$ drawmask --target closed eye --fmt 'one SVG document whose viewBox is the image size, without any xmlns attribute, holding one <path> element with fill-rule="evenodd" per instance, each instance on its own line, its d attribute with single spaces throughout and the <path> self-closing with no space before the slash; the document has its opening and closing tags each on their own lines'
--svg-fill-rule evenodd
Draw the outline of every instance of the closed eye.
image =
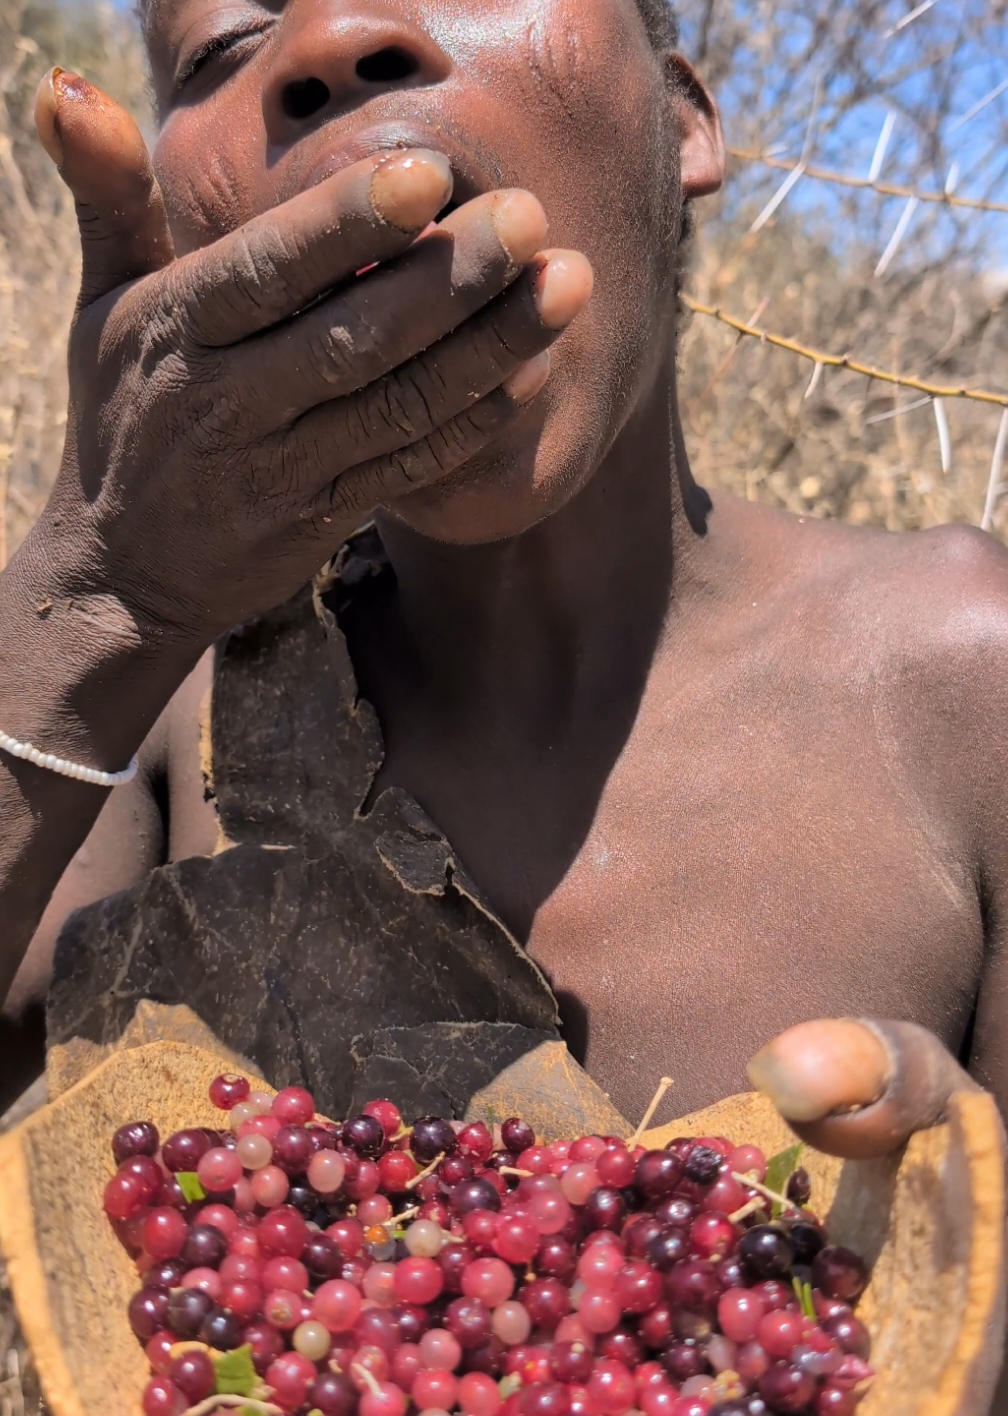
<svg viewBox="0 0 1008 1416">
<path fill-rule="evenodd" d="M 263 34 L 265 28 L 261 26 L 219 34 L 210 38 L 197 48 L 181 67 L 176 77 L 175 84 L 176 91 L 180 92 L 202 71 L 213 63 L 227 57 L 235 64 L 248 56 L 243 52 L 246 46 L 251 50 L 251 42 Z"/>
</svg>

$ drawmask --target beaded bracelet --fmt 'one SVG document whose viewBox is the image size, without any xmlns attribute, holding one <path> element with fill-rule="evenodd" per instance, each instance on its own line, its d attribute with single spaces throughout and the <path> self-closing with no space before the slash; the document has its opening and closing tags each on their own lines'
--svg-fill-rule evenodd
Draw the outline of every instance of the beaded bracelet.
<svg viewBox="0 0 1008 1416">
<path fill-rule="evenodd" d="M 43 752 L 30 743 L 21 742 L 0 731 L 0 748 L 16 758 L 26 760 L 37 766 L 73 779 L 104 787 L 115 787 L 131 781 L 136 775 L 138 768 L 137 758 L 133 758 L 126 769 L 111 773 L 72 762 L 54 755 Z"/>
</svg>

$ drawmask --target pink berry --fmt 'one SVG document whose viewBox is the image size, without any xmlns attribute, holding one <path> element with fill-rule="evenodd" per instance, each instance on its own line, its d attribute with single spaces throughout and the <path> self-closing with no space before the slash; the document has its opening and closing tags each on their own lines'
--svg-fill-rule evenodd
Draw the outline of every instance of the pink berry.
<svg viewBox="0 0 1008 1416">
<path fill-rule="evenodd" d="M 422 1369 L 417 1375 L 413 1383 L 410 1394 L 419 1410 L 436 1409 L 448 1411 L 456 1404 L 458 1383 L 454 1373 L 441 1369 Z"/>
<path fill-rule="evenodd" d="M 587 1162 L 574 1162 L 569 1165 L 560 1179 L 562 1193 L 570 1204 L 579 1206 L 585 1204 L 592 1192 L 602 1184 L 599 1173 L 594 1165 Z"/>
<path fill-rule="evenodd" d="M 391 1307 L 397 1300 L 395 1282 L 396 1264 L 381 1262 L 371 1264 L 365 1273 L 362 1286 L 364 1297 L 384 1308 Z"/>
<path fill-rule="evenodd" d="M 478 1259 L 471 1263 L 462 1272 L 462 1290 L 467 1296 L 477 1298 L 492 1308 L 509 1299 L 514 1291 L 515 1279 L 511 1268 L 501 1259 L 492 1257 Z"/>
<path fill-rule="evenodd" d="M 406 1394 L 395 1384 L 387 1381 L 379 1381 L 374 1389 L 367 1389 L 361 1396 L 359 1407 L 359 1416 L 404 1416 L 407 1402 Z"/>
<path fill-rule="evenodd" d="M 578 1309 L 578 1317 L 587 1331 L 598 1334 L 612 1331 L 619 1322 L 621 1314 L 621 1304 L 612 1290 L 587 1289 L 582 1296 Z"/>
<path fill-rule="evenodd" d="M 354 1285 L 339 1278 L 321 1284 L 314 1294 L 312 1306 L 313 1317 L 322 1323 L 331 1333 L 344 1332 L 352 1329 L 361 1311 L 362 1303 L 361 1293 Z"/>
<path fill-rule="evenodd" d="M 223 1147 L 213 1147 L 200 1158 L 196 1172 L 202 1186 L 209 1194 L 220 1194 L 232 1190 L 243 1174 L 242 1164 L 235 1152 Z"/>
<path fill-rule="evenodd" d="M 766 1173 L 767 1161 L 763 1151 L 758 1147 L 751 1145 L 744 1145 L 734 1148 L 728 1155 L 728 1168 L 730 1172 L 746 1175 L 755 1171 L 755 1178 L 759 1181 L 763 1181 Z"/>
<path fill-rule="evenodd" d="M 445 1328 L 431 1328 L 421 1336 L 419 1346 L 421 1359 L 425 1368 L 452 1371 L 458 1366 L 462 1356 L 462 1348 L 456 1337 Z"/>
<path fill-rule="evenodd" d="M 282 1126 L 303 1126 L 314 1118 L 315 1110 L 314 1097 L 305 1089 L 294 1085 L 283 1089 L 274 1097 L 271 1106 L 271 1115 L 278 1119 Z"/>
<path fill-rule="evenodd" d="M 411 1257 L 402 1260 L 394 1266 L 393 1287 L 396 1301 L 422 1305 L 432 1302 L 441 1292 L 444 1286 L 444 1274 L 439 1264 L 431 1257 Z"/>
<path fill-rule="evenodd" d="M 299 1260 L 286 1255 L 279 1255 L 268 1260 L 262 1267 L 260 1280 L 267 1291 L 283 1289 L 299 1294 L 303 1293 L 309 1286 L 309 1276 L 305 1265 Z"/>
<path fill-rule="evenodd" d="M 661 1276 L 656 1269 L 643 1260 L 631 1260 L 623 1266 L 615 1276 L 613 1290 L 624 1312 L 640 1315 L 647 1312 L 661 1301 L 663 1294 L 663 1286 Z"/>
<path fill-rule="evenodd" d="M 502 1400 L 497 1384 L 491 1377 L 481 1372 L 469 1372 L 458 1381 L 457 1398 L 461 1411 L 467 1416 L 497 1416 Z"/>
<path fill-rule="evenodd" d="M 502 1215 L 497 1228 L 497 1232 L 493 1242 L 494 1252 L 509 1264 L 520 1264 L 530 1262 L 539 1247 L 540 1237 L 539 1231 L 531 1219 L 518 1215 Z"/>
</svg>

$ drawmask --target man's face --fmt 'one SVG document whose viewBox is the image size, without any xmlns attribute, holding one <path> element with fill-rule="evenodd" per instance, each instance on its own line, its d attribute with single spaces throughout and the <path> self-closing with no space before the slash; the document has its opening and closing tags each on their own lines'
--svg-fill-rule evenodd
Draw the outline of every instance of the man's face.
<svg viewBox="0 0 1008 1416">
<path fill-rule="evenodd" d="M 545 389 L 506 436 L 448 480 L 397 503 L 396 514 L 419 531 L 445 540 L 474 543 L 520 532 L 563 504 L 588 478 L 669 354 L 680 193 L 676 110 L 661 57 L 654 53 L 633 0 L 285 0 L 155 0 L 148 33 L 162 125 L 154 157 L 179 252 L 195 249 L 374 150 L 405 145 L 438 148 L 450 158 L 456 175 L 455 202 L 499 186 L 526 187 L 541 200 L 550 223 L 549 244 L 583 250 L 595 269 L 595 293 L 588 307 L 553 348 L 553 371 Z"/>
</svg>

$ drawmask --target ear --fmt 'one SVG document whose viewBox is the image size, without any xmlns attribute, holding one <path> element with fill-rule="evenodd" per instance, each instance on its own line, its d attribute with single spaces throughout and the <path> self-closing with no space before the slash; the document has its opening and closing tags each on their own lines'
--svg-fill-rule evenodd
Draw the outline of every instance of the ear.
<svg viewBox="0 0 1008 1416">
<path fill-rule="evenodd" d="M 680 163 L 682 192 L 685 199 L 707 195 L 719 190 L 725 176 L 726 160 L 720 113 L 714 98 L 688 60 L 678 52 L 671 52 L 666 59 L 666 73 L 680 128 Z"/>
</svg>

